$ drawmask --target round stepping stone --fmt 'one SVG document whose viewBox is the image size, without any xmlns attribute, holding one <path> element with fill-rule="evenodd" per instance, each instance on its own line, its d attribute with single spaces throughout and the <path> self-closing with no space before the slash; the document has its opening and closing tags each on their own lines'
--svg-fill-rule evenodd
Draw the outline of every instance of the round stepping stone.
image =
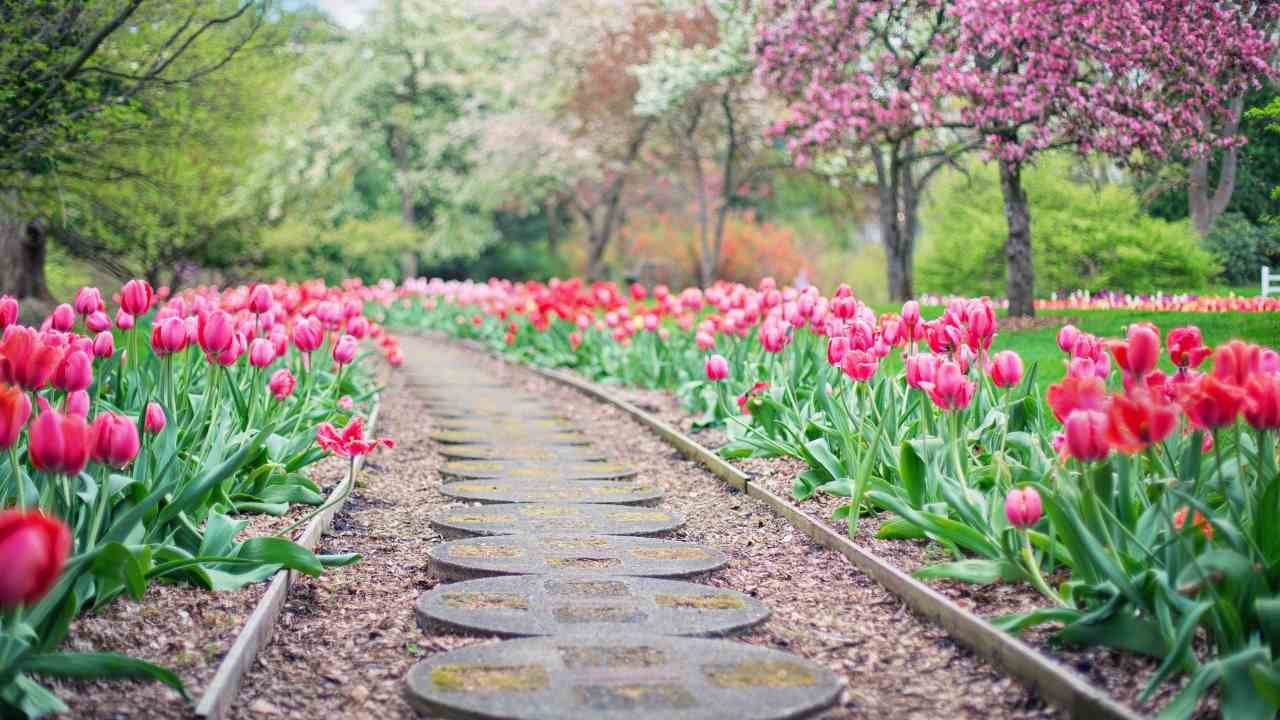
<svg viewBox="0 0 1280 720">
<path fill-rule="evenodd" d="M 490 460 L 501 459 L 519 461 L 600 461 L 606 458 L 605 454 L 598 450 L 576 446 L 561 446 L 530 444 L 507 444 L 505 445 L 447 445 L 439 451 L 445 458 L 473 460 Z"/>
<path fill-rule="evenodd" d="M 664 495 L 663 491 L 655 486 L 613 481 L 574 481 L 554 480 L 532 483 L 526 480 L 496 479 L 488 480 L 462 481 L 445 484 L 440 488 L 443 495 L 460 500 L 487 503 L 573 503 L 641 505 L 651 505 L 659 503 Z"/>
<path fill-rule="evenodd" d="M 474 430 L 505 433 L 509 431 L 525 432 L 532 431 L 550 432 L 575 430 L 576 426 L 566 421 L 551 419 L 509 418 L 483 417 L 472 416 L 468 417 L 448 418 L 442 417 L 435 420 L 435 425 L 445 430 Z"/>
<path fill-rule="evenodd" d="M 440 430 L 429 434 L 430 438 L 442 443 L 463 444 L 492 444 L 514 442 L 524 444 L 585 445 L 589 444 L 589 438 L 581 433 L 557 431 L 525 431 L 503 430 L 500 435 L 492 430 Z"/>
<path fill-rule="evenodd" d="M 440 471 L 448 479 L 489 479 L 494 478 L 536 480 L 623 480 L 631 478 L 637 474 L 635 470 L 617 463 L 603 462 L 517 462 L 498 460 L 453 460 L 443 464 Z"/>
<path fill-rule="evenodd" d="M 478 408 L 471 406 L 450 404 L 446 405 L 428 405 L 431 417 L 447 419 L 482 418 L 507 421 L 532 419 L 543 420 L 565 420 L 562 416 L 549 409 L 537 407 L 530 407 Z"/>
<path fill-rule="evenodd" d="M 713 571 L 725 566 L 729 559 L 719 550 L 688 543 L 650 538 L 584 534 L 525 534 L 472 538 L 445 542 L 428 550 L 429 565 L 436 575 L 447 579 L 460 580 L 497 575 L 555 574 L 567 577 L 603 577 L 620 575 L 654 577 L 687 577 Z"/>
<path fill-rule="evenodd" d="M 770 611 L 760 602 L 740 592 L 680 581 L 622 577 L 602 579 L 579 579 L 550 576 L 509 576 L 474 580 L 441 586 L 422 595 L 415 605 L 419 624 L 428 633 L 439 628 L 505 636 L 532 636 L 583 633 L 601 637 L 618 632 L 684 636 L 720 636 L 744 630 L 767 620 Z"/>
<path fill-rule="evenodd" d="M 434 656 L 413 666 L 407 677 L 406 699 L 420 714 L 453 719 L 559 720 L 584 717 L 594 720 L 773 720 L 811 717 L 835 703 L 842 686 L 831 671 L 800 658 L 770 649 L 729 641 L 626 634 L 597 638 L 576 635 L 525 639 L 471 646 Z"/>
<path fill-rule="evenodd" d="M 513 503 L 507 504 L 457 508 L 440 513 L 431 518 L 431 525 L 443 536 L 450 538 L 535 533 L 563 533 L 567 532 L 618 535 L 654 535 L 674 530 L 684 525 L 684 518 L 678 514 L 662 510 L 621 505 L 550 503 Z"/>
</svg>

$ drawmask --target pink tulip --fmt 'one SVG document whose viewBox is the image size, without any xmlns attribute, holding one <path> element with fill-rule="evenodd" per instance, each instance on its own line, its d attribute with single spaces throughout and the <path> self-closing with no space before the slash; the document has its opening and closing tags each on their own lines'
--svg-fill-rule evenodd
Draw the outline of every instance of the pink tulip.
<svg viewBox="0 0 1280 720">
<path fill-rule="evenodd" d="M 275 348 L 271 340 L 264 338 L 256 338 L 251 342 L 249 350 L 249 362 L 251 366 L 258 368 L 264 368 L 272 364 L 276 358 Z"/>
<path fill-rule="evenodd" d="M 727 379 L 729 375 L 729 366 L 726 358 L 719 354 L 713 354 L 706 360 L 705 367 L 706 375 L 709 380 L 718 382 Z"/>
<path fill-rule="evenodd" d="M 927 354 L 915 354 L 906 359 L 906 379 L 909 386 L 920 390 L 925 383 L 933 383 L 939 362 L 938 356 Z"/>
<path fill-rule="evenodd" d="M 850 339 L 846 336 L 837 336 L 829 338 L 827 352 L 828 363 L 834 366 L 838 366 L 849 351 L 850 347 Z"/>
<path fill-rule="evenodd" d="M 1106 437 L 1108 420 L 1105 413 L 1094 410 L 1075 410 L 1067 418 L 1065 424 L 1066 448 L 1069 455 L 1082 462 L 1101 460 L 1108 455 L 1110 448 Z"/>
<path fill-rule="evenodd" d="M 247 344 L 243 335 L 239 333 L 233 333 L 231 341 L 225 349 L 218 353 L 208 356 L 209 360 L 223 367 L 229 367 L 235 364 L 242 355 L 246 352 Z"/>
<path fill-rule="evenodd" d="M 352 335 L 343 335 L 335 345 L 332 352 L 332 358 L 337 365 L 346 365 L 351 363 L 354 359 L 358 350 L 358 341 Z"/>
<path fill-rule="evenodd" d="M 90 439 L 89 428 L 84 418 L 74 415 L 64 415 L 52 409 L 44 398 L 40 397 L 38 401 L 41 412 L 31 426 L 28 441 L 28 453 L 32 466 L 43 472 L 71 475 L 78 475 L 88 463 Z"/>
<path fill-rule="evenodd" d="M 0 513 L 0 607 L 9 608 L 33 604 L 46 595 L 59 577 L 72 546 L 71 532 L 62 522 L 39 511 L 26 511 L 22 509 L 11 509 Z"/>
<path fill-rule="evenodd" d="M 155 297 L 152 287 L 145 280 L 132 279 L 122 287 L 120 304 L 123 311 L 135 317 L 145 315 L 150 309 Z"/>
<path fill-rule="evenodd" d="M 18 301 L 13 297 L 8 295 L 0 296 L 0 332 L 6 328 L 17 323 L 20 309 Z"/>
<path fill-rule="evenodd" d="M 109 359 L 113 357 L 115 352 L 114 337 L 110 331 L 102 331 L 94 338 L 93 347 L 94 357 L 101 359 Z"/>
<path fill-rule="evenodd" d="M 112 413 L 104 413 L 95 418 L 90 428 L 91 457 L 95 463 L 116 468 L 123 468 L 135 458 L 141 448 L 136 424 L 128 418 Z"/>
<path fill-rule="evenodd" d="M 269 380 L 268 387 L 274 396 L 278 401 L 282 401 L 294 393 L 297 384 L 296 380 L 291 372 L 287 368 L 282 368 L 274 373 Z"/>
<path fill-rule="evenodd" d="M 52 328 L 61 332 L 68 332 L 74 327 L 76 319 L 76 315 L 72 306 L 64 303 L 57 306 L 53 312 L 50 318 Z"/>
<path fill-rule="evenodd" d="M 210 313 L 199 316 L 198 325 L 198 343 L 207 355 L 217 355 L 226 350 L 233 342 L 235 331 L 233 318 L 227 313 L 219 309 Z"/>
<path fill-rule="evenodd" d="M 87 316 L 104 311 L 105 307 L 101 293 L 97 288 L 91 287 L 81 287 L 77 293 L 74 300 L 74 311 L 81 316 Z"/>
<path fill-rule="evenodd" d="M 867 382 L 873 377 L 878 367 L 878 357 L 872 352 L 857 350 L 851 350 L 842 357 L 840 366 L 844 373 L 856 382 Z"/>
<path fill-rule="evenodd" d="M 27 394 L 17 387 L 5 384 L 0 384 L 0 449 L 9 449 L 17 442 L 23 429 L 30 417 L 32 409 L 31 401 Z"/>
<path fill-rule="evenodd" d="M 952 361 L 944 361 L 938 367 L 933 382 L 921 383 L 921 388 L 925 390 L 933 401 L 941 410 L 948 411 L 962 409 L 968 406 L 972 400 L 976 387 L 975 383 L 968 380 L 958 364 Z"/>
<path fill-rule="evenodd" d="M 116 327 L 122 330 L 130 330 L 135 326 L 134 316 L 121 309 L 117 313 L 115 317 L 115 323 Z"/>
<path fill-rule="evenodd" d="M 104 312 L 98 311 L 88 316 L 85 320 L 85 326 L 91 332 L 96 334 L 111 329 L 112 325 L 111 318 Z"/>
<path fill-rule="evenodd" d="M 188 344 L 188 335 L 185 322 L 179 317 L 169 317 L 162 321 L 153 324 L 151 338 L 151 346 L 154 353 L 162 357 L 183 350 Z"/>
<path fill-rule="evenodd" d="M 1064 353 L 1073 354 L 1076 343 L 1081 334 L 1079 330 L 1072 325 L 1067 324 L 1060 329 L 1057 335 L 1057 343 L 1059 347 Z"/>
<path fill-rule="evenodd" d="M 41 390 L 55 374 L 62 361 L 65 349 L 51 343 L 50 339 L 25 326 L 12 325 L 5 330 L 0 345 L 0 382 L 17 385 L 26 390 Z"/>
<path fill-rule="evenodd" d="M 348 412 L 353 410 L 355 406 L 354 401 L 350 396 L 345 395 L 340 397 L 337 404 L 340 409 Z"/>
<path fill-rule="evenodd" d="M 151 434 L 158 434 L 163 431 L 167 424 L 167 419 L 162 406 L 156 402 L 149 402 L 146 407 L 144 419 L 144 427 L 145 431 Z"/>
<path fill-rule="evenodd" d="M 1035 488 L 1029 487 L 1023 489 L 1014 489 L 1009 492 L 1006 498 L 1005 505 L 1006 516 L 1010 524 L 1016 528 L 1025 530 L 1034 526 L 1039 520 L 1042 514 L 1042 501 Z"/>
<path fill-rule="evenodd" d="M 93 384 L 92 360 L 90 355 L 77 349 L 70 352 L 65 355 L 56 372 L 53 379 L 54 386 L 65 391 L 70 392 L 85 390 Z"/>
<path fill-rule="evenodd" d="M 253 288 L 250 294 L 249 307 L 250 312 L 259 315 L 266 313 L 271 310 L 274 300 L 270 286 L 262 284 L 257 284 Z"/>
<path fill-rule="evenodd" d="M 292 337 L 293 344 L 302 353 L 309 354 L 318 349 L 323 342 L 324 336 L 324 331 L 319 320 L 312 317 L 297 323 L 293 328 Z"/>
<path fill-rule="evenodd" d="M 359 340 L 364 338 L 368 335 L 370 327 L 368 319 L 362 316 L 357 316 L 350 319 L 347 323 L 347 333 Z"/>
<path fill-rule="evenodd" d="M 73 415 L 87 419 L 91 405 L 91 400 L 88 392 L 83 390 L 70 392 L 65 399 L 64 410 L 68 415 Z"/>
<path fill-rule="evenodd" d="M 989 372 L 993 382 L 997 387 L 1004 388 L 1014 387 L 1021 381 L 1024 371 L 1023 363 L 1019 355 L 1013 351 L 1002 351 L 993 355 L 990 362 Z"/>
<path fill-rule="evenodd" d="M 914 328 L 919 325 L 921 320 L 920 307 L 919 303 L 914 300 L 909 300 L 904 303 L 901 314 L 903 323 L 909 328 Z"/>
</svg>

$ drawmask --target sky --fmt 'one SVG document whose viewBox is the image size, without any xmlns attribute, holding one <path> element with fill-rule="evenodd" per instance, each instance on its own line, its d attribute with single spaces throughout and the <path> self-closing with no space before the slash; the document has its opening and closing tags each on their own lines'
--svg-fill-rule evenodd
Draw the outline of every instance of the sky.
<svg viewBox="0 0 1280 720">
<path fill-rule="evenodd" d="M 292 6 L 313 5 L 323 10 L 328 14 L 340 25 L 350 28 L 360 25 L 368 12 L 376 4 L 377 0 L 285 0 L 285 5 Z"/>
</svg>

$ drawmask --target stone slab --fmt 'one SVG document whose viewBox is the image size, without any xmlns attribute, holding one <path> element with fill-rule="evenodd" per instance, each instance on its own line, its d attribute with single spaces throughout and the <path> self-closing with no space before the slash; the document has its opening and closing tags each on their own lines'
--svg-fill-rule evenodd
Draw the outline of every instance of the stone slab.
<svg viewBox="0 0 1280 720">
<path fill-rule="evenodd" d="M 497 444 L 506 443 L 568 445 L 587 445 L 591 442 L 588 436 L 575 432 L 529 430 L 525 431 L 504 431 L 500 434 L 491 430 L 437 430 L 428 436 L 440 443 L 463 444 Z"/>
<path fill-rule="evenodd" d="M 440 449 L 440 454 L 449 459 L 482 460 L 546 461 L 552 460 L 585 462 L 590 461 L 603 461 L 607 456 L 599 450 L 580 446 L 564 446 L 510 443 L 490 445 L 447 445 Z"/>
<path fill-rule="evenodd" d="M 682 636 L 716 637 L 743 631 L 768 619 L 769 610 L 757 600 L 739 592 L 681 581 L 631 577 L 584 579 L 526 575 L 486 578 L 444 585 L 422 595 L 415 605 L 419 625 L 429 634 L 438 629 L 511 637 L 572 634 L 579 633 L 602 637 L 619 632 Z"/>
<path fill-rule="evenodd" d="M 542 502 L 641 505 L 654 505 L 661 501 L 665 493 L 655 486 L 631 482 L 603 481 L 541 481 L 534 483 L 524 480 L 497 479 L 452 482 L 442 486 L 441 491 L 445 496 L 460 500 L 487 503 L 537 503 Z"/>
<path fill-rule="evenodd" d="M 577 426 L 564 420 L 531 418 L 470 416 L 452 418 L 442 417 L 433 419 L 434 426 L 450 430 L 478 430 L 492 432 L 506 432 L 510 431 L 521 432 L 535 431 L 550 432 L 575 430 Z"/>
<path fill-rule="evenodd" d="M 431 518 L 431 526 L 446 538 L 535 533 L 582 533 L 647 536 L 669 532 L 684 525 L 684 516 L 669 511 L 620 505 L 555 503 L 514 503 L 508 504 L 456 508 L 438 513 Z"/>
<path fill-rule="evenodd" d="M 453 460 L 443 464 L 440 469 L 447 481 L 474 479 L 507 479 L 536 481 L 547 480 L 572 480 L 576 481 L 599 480 L 627 480 L 636 476 L 636 470 L 622 464 L 609 462 L 547 461 Z"/>
<path fill-rule="evenodd" d="M 616 575 L 677 578 L 697 575 L 723 568 L 728 562 L 727 555 L 713 548 L 669 540 L 620 536 L 566 533 L 562 534 L 528 534 L 470 538 L 446 542 L 428 549 L 428 559 L 431 570 L 440 577 L 457 580 L 498 575 L 553 574 L 565 577 L 596 578 Z"/>
<path fill-rule="evenodd" d="M 545 419 L 554 420 L 566 420 L 563 416 L 554 411 L 541 406 L 520 404 L 501 406 L 485 406 L 454 404 L 425 404 L 429 409 L 431 417 L 447 419 L 480 418 L 499 420 Z"/>
<path fill-rule="evenodd" d="M 417 711 L 429 716 L 456 719 L 562 720 L 588 718 L 592 720 L 771 720 L 809 718 L 835 703 L 842 687 L 832 672 L 803 659 L 773 650 L 731 641 L 620 634 L 596 639 L 576 635 L 524 639 L 472 646 L 437 655 L 414 665 L 407 676 L 406 699 Z"/>
</svg>

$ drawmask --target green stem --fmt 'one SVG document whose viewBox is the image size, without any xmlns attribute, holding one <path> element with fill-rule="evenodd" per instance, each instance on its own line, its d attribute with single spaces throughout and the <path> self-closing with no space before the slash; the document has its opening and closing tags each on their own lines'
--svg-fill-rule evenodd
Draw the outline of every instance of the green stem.
<svg viewBox="0 0 1280 720">
<path fill-rule="evenodd" d="M 9 448 L 9 455 L 14 477 L 16 489 L 17 506 L 20 511 L 26 508 L 25 485 L 16 447 L 16 443 Z"/>
<path fill-rule="evenodd" d="M 1028 534 L 1023 531 L 1022 536 L 1023 541 L 1021 555 L 1026 570 L 1034 587 L 1046 597 L 1062 607 L 1070 607 L 1059 594 L 1052 590 L 1041 573 L 1039 564 L 1036 560 Z"/>
</svg>

